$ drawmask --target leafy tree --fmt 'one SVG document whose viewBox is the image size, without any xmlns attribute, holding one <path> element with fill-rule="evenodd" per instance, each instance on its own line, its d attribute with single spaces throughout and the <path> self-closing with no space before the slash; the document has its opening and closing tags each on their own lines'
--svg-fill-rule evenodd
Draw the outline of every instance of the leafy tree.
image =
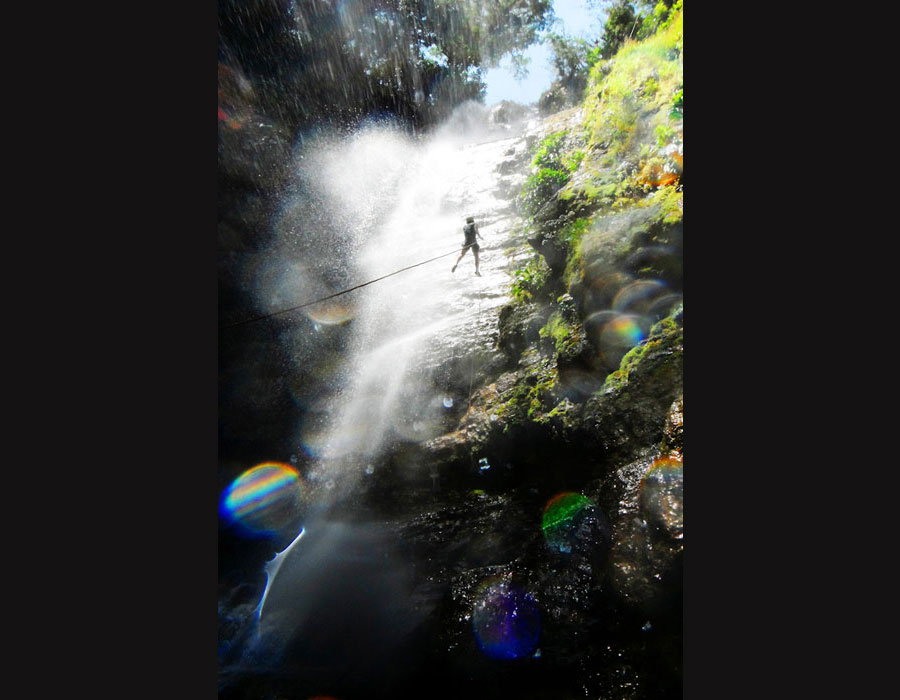
<svg viewBox="0 0 900 700">
<path fill-rule="evenodd" d="M 651 2 L 643 3 L 645 7 L 646 13 L 637 34 L 637 39 L 644 39 L 654 34 L 658 30 L 666 24 L 667 20 L 683 6 L 682 0 L 659 0 L 655 5 Z"/>
<path fill-rule="evenodd" d="M 558 33 L 549 33 L 546 38 L 550 45 L 552 53 L 552 62 L 556 73 L 557 79 L 566 90 L 579 95 L 586 88 L 588 74 L 591 66 L 600 58 L 596 46 L 581 38 Z"/>
<path fill-rule="evenodd" d="M 683 0 L 637 0 L 633 2 L 629 0 L 594 0 L 588 3 L 594 8 L 607 8 L 607 17 L 600 46 L 601 58 L 609 59 L 619 50 L 626 39 L 645 39 L 656 32 L 678 8 L 682 7 Z"/>
<path fill-rule="evenodd" d="M 601 42 L 600 51 L 602 58 L 609 59 L 618 51 L 626 39 L 633 37 L 641 22 L 642 17 L 636 13 L 633 4 L 627 0 L 615 0 L 609 8 L 603 36 Z"/>
<path fill-rule="evenodd" d="M 462 101 L 483 96 L 482 68 L 495 65 L 507 52 L 521 59 L 523 49 L 532 44 L 553 18 L 552 0 L 348 0 L 340 3 L 323 0 L 219 0 L 219 62 L 242 70 L 253 84 L 265 111 L 293 128 L 323 119 L 348 123 L 372 114 L 389 113 L 415 125 L 433 122 Z"/>
</svg>

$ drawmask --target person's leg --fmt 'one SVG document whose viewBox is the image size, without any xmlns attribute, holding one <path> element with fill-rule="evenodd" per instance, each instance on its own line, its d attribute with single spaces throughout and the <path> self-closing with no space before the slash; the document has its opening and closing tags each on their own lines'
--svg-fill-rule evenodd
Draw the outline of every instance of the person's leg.
<svg viewBox="0 0 900 700">
<path fill-rule="evenodd" d="M 476 275 L 480 276 L 479 267 L 479 255 L 478 251 L 473 249 L 473 253 L 475 261 L 475 269 Z"/>
<path fill-rule="evenodd" d="M 455 270 L 467 251 L 467 248 L 464 247 L 461 252 L 456 262 L 453 267 L 452 266 L 451 272 L 455 272 Z"/>
</svg>

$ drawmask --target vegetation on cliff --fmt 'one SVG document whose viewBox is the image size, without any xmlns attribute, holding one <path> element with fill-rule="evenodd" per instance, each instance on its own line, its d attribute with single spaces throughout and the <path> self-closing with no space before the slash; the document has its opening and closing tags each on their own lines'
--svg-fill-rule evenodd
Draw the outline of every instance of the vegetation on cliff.
<svg viewBox="0 0 900 700">
<path fill-rule="evenodd" d="M 543 391 L 543 395 L 579 401 L 624 384 L 661 338 L 676 332 L 683 318 L 681 256 L 683 240 L 683 11 L 681 1 L 670 9 L 661 4 L 652 21 L 642 23 L 642 40 L 623 39 L 616 54 L 594 63 L 580 110 L 581 130 L 550 132 L 535 146 L 531 172 L 519 197 L 530 224 L 526 236 L 544 262 L 533 260 L 515 273 L 512 304 L 527 304 L 545 309 L 538 336 L 546 341 L 540 348 L 554 358 L 558 371 L 556 391 Z M 528 399 L 527 420 L 541 421 L 556 405 L 538 412 L 535 392 L 519 392 L 511 400 Z M 596 381 L 580 392 L 567 390 L 573 375 L 597 377 Z"/>
</svg>

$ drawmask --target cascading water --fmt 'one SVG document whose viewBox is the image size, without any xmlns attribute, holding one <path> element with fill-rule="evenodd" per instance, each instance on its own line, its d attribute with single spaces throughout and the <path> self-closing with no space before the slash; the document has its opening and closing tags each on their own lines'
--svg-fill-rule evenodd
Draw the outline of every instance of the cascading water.
<svg viewBox="0 0 900 700">
<path fill-rule="evenodd" d="M 432 603 L 417 600 L 411 572 L 395 550 L 391 532 L 371 523 L 359 524 L 347 497 L 366 484 L 397 444 L 419 443 L 444 433 L 465 409 L 466 387 L 447 381 L 444 369 L 455 362 L 472 374 L 477 362 L 492 352 L 497 308 L 508 300 L 509 271 L 528 250 L 515 233 L 519 218 L 509 198 L 518 188 L 498 177 L 498 165 L 525 148 L 521 130 L 490 123 L 484 107 L 465 104 L 443 129 L 418 141 L 383 126 L 363 131 L 339 143 L 305 150 L 297 161 L 298 173 L 318 193 L 317 206 L 328 206 L 328 218 L 345 224 L 337 243 L 350 261 L 343 280 L 378 282 L 305 309 L 313 334 L 345 333 L 343 361 L 315 359 L 326 368 L 318 387 L 330 390 L 308 403 L 292 442 L 305 457 L 302 532 L 266 566 L 267 584 L 246 631 L 240 654 L 233 653 L 222 677 L 250 668 L 283 668 L 301 657 L 326 669 L 353 667 L 367 680 L 373 678 L 372 664 L 384 662 L 408 637 Z M 296 241 L 307 222 L 291 220 L 293 209 L 287 205 L 275 228 L 282 236 L 258 277 L 268 282 L 256 286 L 260 308 L 272 312 L 289 300 L 332 293 L 324 279 L 341 277 L 328 270 L 327 250 L 306 238 L 302 256 L 283 241 Z M 480 277 L 470 250 L 452 273 L 463 242 L 462 229 L 467 216 L 474 216 L 480 232 Z M 305 363 L 309 340 L 287 332 L 288 354 Z M 366 646 L 365 668 L 355 666 L 357 656 L 345 646 Z M 342 636 L 323 632 L 323 627 L 345 626 Z"/>
<path fill-rule="evenodd" d="M 418 143 L 390 133 L 376 132 L 359 136 L 369 149 L 387 140 L 404 161 L 402 167 L 381 162 L 387 153 L 375 148 L 371 159 L 350 166 L 325 168 L 331 191 L 364 194 L 367 187 L 384 186 L 386 171 L 397 197 L 376 227 L 360 233 L 353 269 L 358 280 L 381 280 L 353 293 L 337 304 L 326 302 L 311 314 L 339 307 L 353 319 L 348 357 L 339 371 L 341 389 L 300 427 L 297 443 L 317 460 L 307 473 L 310 481 L 341 492 L 375 468 L 373 464 L 396 440 L 417 442 L 437 436 L 447 428 L 446 415 L 458 415 L 459 404 L 467 398 L 434 384 L 435 367 L 489 350 L 496 327 L 496 308 L 508 300 L 509 266 L 523 251 L 512 233 L 519 219 L 498 189 L 497 166 L 522 137 L 497 128 L 489 129 L 486 110 L 468 104 L 461 114 L 476 114 L 485 122 L 465 129 L 457 121 Z M 467 216 L 473 216 L 480 229 L 480 277 L 475 275 L 474 253 L 467 252 L 455 272 L 450 272 L 463 243 L 462 229 Z"/>
</svg>

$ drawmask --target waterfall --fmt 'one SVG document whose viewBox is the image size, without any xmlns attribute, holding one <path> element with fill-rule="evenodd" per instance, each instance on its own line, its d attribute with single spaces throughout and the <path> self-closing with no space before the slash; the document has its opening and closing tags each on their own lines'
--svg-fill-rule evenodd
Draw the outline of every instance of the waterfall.
<svg viewBox="0 0 900 700">
<path fill-rule="evenodd" d="M 342 389 L 329 398 L 326 409 L 301 425 L 298 440 L 305 452 L 318 458 L 307 477 L 327 490 L 348 488 L 373 469 L 373 463 L 396 441 L 421 442 L 447 431 L 448 419 L 467 397 L 455 396 L 435 385 L 433 367 L 490 347 L 497 307 L 508 300 L 510 251 L 522 243 L 512 239 L 518 219 L 507 196 L 498 191 L 498 166 L 521 139 L 520 134 L 495 127 L 491 130 L 485 109 L 466 104 L 443 129 L 413 142 L 375 132 L 358 137 L 377 156 L 369 160 L 346 158 L 350 148 L 333 152 L 331 161 L 321 169 L 331 192 L 363 192 L 383 186 L 386 174 L 394 178 L 391 188 L 397 195 L 377 225 L 359 233 L 354 265 L 356 279 L 373 280 L 405 270 L 350 294 L 342 304 L 353 312 L 350 350 L 340 370 Z M 475 276 L 474 253 L 467 252 L 455 272 L 451 272 L 463 244 L 463 227 L 468 216 L 474 217 L 480 232 L 480 277 Z M 379 145 L 388 137 L 401 153 L 402 167 L 382 163 L 389 153 Z"/>
<path fill-rule="evenodd" d="M 294 163 L 312 209 L 287 202 L 275 226 L 278 237 L 260 276 L 268 283 L 256 286 L 259 308 L 272 309 L 288 299 L 333 293 L 334 278 L 351 287 L 370 280 L 380 280 L 305 310 L 306 319 L 282 336 L 299 369 L 312 364 L 323 370 L 325 395 L 306 389 L 304 412 L 293 442 L 310 460 L 302 469 L 305 507 L 301 533 L 280 533 L 290 543 L 265 566 L 266 581 L 238 667 L 285 662 L 285 647 L 300 644 L 306 654 L 322 653 L 327 662 L 344 661 L 343 641 L 309 637 L 321 614 L 364 621 L 355 632 L 360 644 L 383 647 L 386 654 L 420 620 L 428 605 L 409 611 L 412 575 L 394 549 L 393 534 L 372 522 L 360 526 L 344 497 L 379 468 L 380 461 L 399 443 L 419 443 L 452 430 L 473 388 L 447 383 L 444 369 L 492 353 L 498 308 L 509 299 L 510 273 L 526 249 L 516 233 L 521 222 L 511 200 L 517 190 L 516 176 L 504 177 L 499 166 L 524 152 L 523 130 L 490 123 L 488 111 L 478 104 L 462 105 L 445 127 L 419 139 L 382 125 L 301 149 Z M 480 229 L 480 276 L 475 275 L 474 255 L 468 251 L 453 273 L 464 240 L 463 225 L 471 215 Z M 404 609 L 404 625 L 384 623 L 380 616 L 393 607 Z M 329 241 L 341 255 L 330 255 L 325 234 L 311 228 L 333 224 Z M 369 590 L 380 591 L 376 615 L 365 597 Z M 341 333 L 340 353 L 331 349 L 329 335 Z M 419 477 L 430 485 L 434 475 L 423 473 Z"/>
</svg>

